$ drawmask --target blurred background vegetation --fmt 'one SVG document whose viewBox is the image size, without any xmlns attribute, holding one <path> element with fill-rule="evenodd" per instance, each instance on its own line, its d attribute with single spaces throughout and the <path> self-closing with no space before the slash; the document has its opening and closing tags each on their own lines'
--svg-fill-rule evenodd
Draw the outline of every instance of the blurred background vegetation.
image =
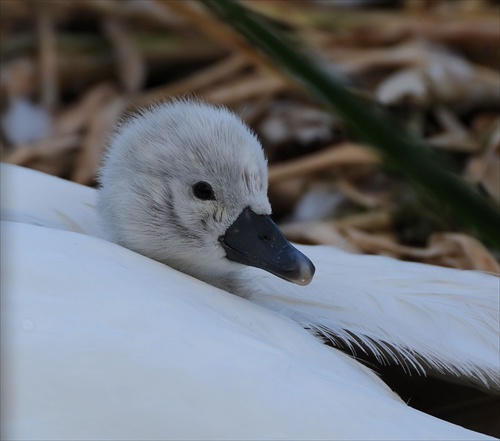
<svg viewBox="0 0 500 441">
<path fill-rule="evenodd" d="M 37 169 L 87 185 L 95 185 L 96 175 L 109 135 L 118 121 L 137 108 L 178 96 L 192 96 L 231 108 L 258 133 L 270 162 L 270 197 L 275 217 L 289 238 L 303 243 L 335 245 L 350 251 L 379 254 L 440 265 L 499 273 L 498 251 L 452 211 L 415 191 L 404 169 L 389 163 L 338 114 L 325 107 L 293 76 L 285 75 L 262 51 L 242 38 L 237 31 L 197 2 L 149 0 L 49 0 L 45 1 L 1 0 L 0 22 L 1 148 L 3 161 Z M 471 184 L 497 212 L 500 204 L 500 2 L 488 0 L 432 0 L 268 1 L 241 1 L 254 12 L 262 25 L 288 38 L 364 103 L 393 115 L 394 132 L 405 126 L 428 143 L 439 160 Z M 419 170 L 424 179 L 428 170 Z"/>
</svg>

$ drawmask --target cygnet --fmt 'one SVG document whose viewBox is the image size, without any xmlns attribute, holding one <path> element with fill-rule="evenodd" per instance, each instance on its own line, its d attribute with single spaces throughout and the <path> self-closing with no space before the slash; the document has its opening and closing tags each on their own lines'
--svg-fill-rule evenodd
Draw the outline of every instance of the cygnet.
<svg viewBox="0 0 500 441">
<path fill-rule="evenodd" d="M 245 280 L 241 276 L 243 265 L 260 268 L 286 280 L 301 285 L 309 284 L 315 272 L 314 265 L 308 258 L 289 243 L 271 218 L 271 208 L 267 195 L 267 164 L 262 147 L 256 137 L 237 116 L 225 109 L 198 102 L 184 100 L 153 107 L 122 124 L 112 141 L 100 177 L 101 186 L 98 205 L 107 234 L 112 241 L 221 288 L 243 296 L 247 293 Z"/>
</svg>

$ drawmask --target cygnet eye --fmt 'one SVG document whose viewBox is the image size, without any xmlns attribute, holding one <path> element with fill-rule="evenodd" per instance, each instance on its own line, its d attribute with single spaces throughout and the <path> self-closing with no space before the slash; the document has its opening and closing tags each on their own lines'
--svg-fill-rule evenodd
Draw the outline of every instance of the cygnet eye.
<svg viewBox="0 0 500 441">
<path fill-rule="evenodd" d="M 203 181 L 200 181 L 193 185 L 193 192 L 195 196 L 199 199 L 204 200 L 215 200 L 215 196 L 212 187 L 207 183 Z"/>
</svg>

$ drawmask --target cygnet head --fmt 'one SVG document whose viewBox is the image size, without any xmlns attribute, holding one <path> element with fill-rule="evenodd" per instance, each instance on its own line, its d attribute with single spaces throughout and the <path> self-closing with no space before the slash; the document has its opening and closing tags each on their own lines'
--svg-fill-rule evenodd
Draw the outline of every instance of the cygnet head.
<svg viewBox="0 0 500 441">
<path fill-rule="evenodd" d="M 225 109 L 198 102 L 182 100 L 170 102 L 145 111 L 121 124 L 112 140 L 101 171 L 98 208 L 108 237 L 116 243 L 222 288 L 237 292 L 238 274 L 246 265 L 260 268 L 289 281 L 305 286 L 313 279 L 314 267 L 310 260 L 291 245 L 270 218 L 271 209 L 267 196 L 267 163 L 259 141 L 237 116 Z"/>
</svg>

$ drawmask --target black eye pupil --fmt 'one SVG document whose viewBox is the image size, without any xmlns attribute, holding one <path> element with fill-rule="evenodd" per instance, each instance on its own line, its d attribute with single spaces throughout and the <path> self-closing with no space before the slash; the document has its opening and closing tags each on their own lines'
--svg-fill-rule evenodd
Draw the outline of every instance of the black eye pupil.
<svg viewBox="0 0 500 441">
<path fill-rule="evenodd" d="M 213 189 L 208 183 L 201 181 L 193 185 L 193 192 L 195 196 L 199 199 L 204 200 L 213 200 L 215 199 Z"/>
</svg>

